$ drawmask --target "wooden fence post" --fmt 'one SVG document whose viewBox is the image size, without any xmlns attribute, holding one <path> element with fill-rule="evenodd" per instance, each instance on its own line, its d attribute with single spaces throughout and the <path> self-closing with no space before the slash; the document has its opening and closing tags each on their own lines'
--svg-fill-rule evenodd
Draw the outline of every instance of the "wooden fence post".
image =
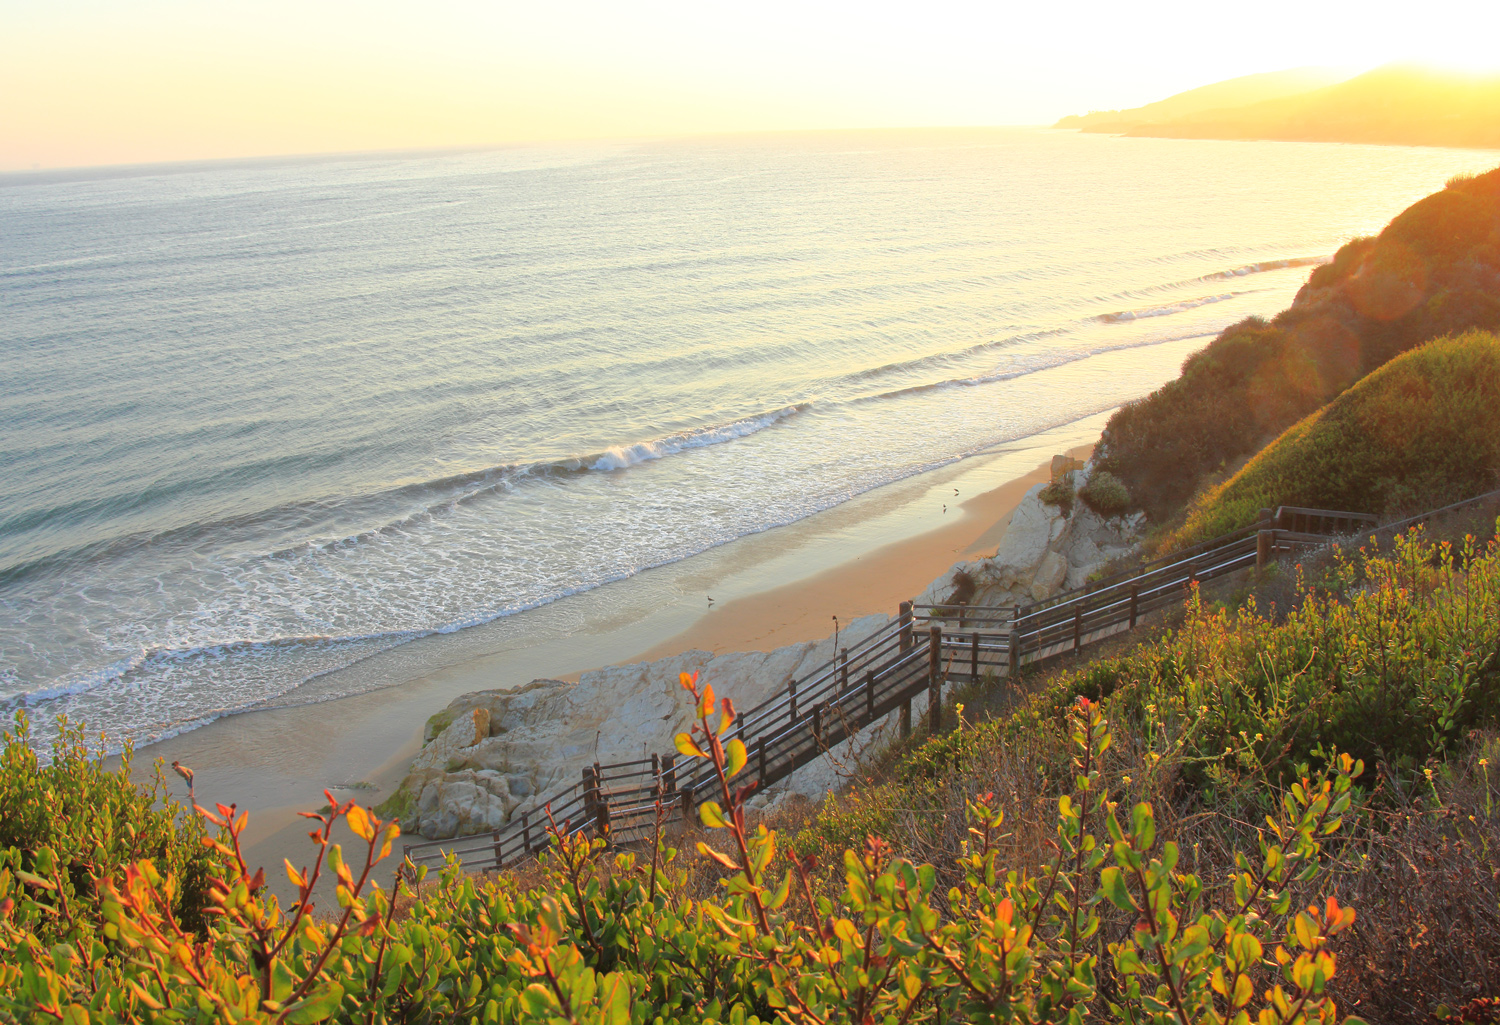
<svg viewBox="0 0 1500 1025">
<path fill-rule="evenodd" d="M 496 869 L 501 867 L 502 859 L 500 831 L 497 829 L 492 832 L 492 850 Z"/>
<path fill-rule="evenodd" d="M 529 821 L 529 810 L 522 812 L 521 822 L 522 828 L 522 835 L 524 852 L 529 854 L 532 848 Z"/>
<path fill-rule="evenodd" d="M 909 698 L 902 702 L 899 708 L 899 714 L 898 731 L 900 739 L 905 740 L 911 736 L 912 728 L 911 702 Z"/>
<path fill-rule="evenodd" d="M 690 784 L 681 789 L 680 793 L 681 797 L 681 805 L 684 823 L 690 825 L 693 817 L 694 795 L 694 786 Z"/>
<path fill-rule="evenodd" d="M 601 801 L 599 781 L 599 766 L 596 762 L 593 766 L 585 766 L 582 771 L 582 783 L 584 790 L 584 812 L 585 820 L 593 823 L 597 832 L 601 816 Z"/>
<path fill-rule="evenodd" d="M 651 756 L 653 784 L 653 794 L 654 800 L 659 801 L 661 797 L 662 793 L 661 756 L 655 753 Z"/>
<path fill-rule="evenodd" d="M 675 753 L 669 753 L 663 757 L 663 785 L 664 793 L 669 795 L 676 792 L 676 782 Z"/>
<path fill-rule="evenodd" d="M 1138 586 L 1132 585 L 1130 589 L 1129 620 L 1129 629 L 1132 630 L 1136 629 L 1138 617 Z"/>
<path fill-rule="evenodd" d="M 610 820 L 610 810 L 602 789 L 602 767 L 597 762 L 593 764 L 593 779 L 596 835 L 608 839 Z"/>
<path fill-rule="evenodd" d="M 935 736 L 939 733 L 941 726 L 941 661 L 942 627 L 932 626 L 929 636 L 929 698 L 928 711 L 930 735 Z"/>
<path fill-rule="evenodd" d="M 814 706 L 812 713 L 812 729 L 816 744 L 820 747 L 822 746 L 822 736 L 823 732 L 822 715 L 823 703 L 819 703 Z"/>
<path fill-rule="evenodd" d="M 847 647 L 840 648 L 839 657 L 840 664 L 839 673 L 838 693 L 842 694 L 846 692 L 848 688 L 848 652 Z"/>
<path fill-rule="evenodd" d="M 871 670 L 866 673 L 865 682 L 866 712 L 866 718 L 868 722 L 873 722 L 875 715 L 875 697 L 876 675 L 875 670 Z"/>
<path fill-rule="evenodd" d="M 1073 649 L 1076 653 L 1081 647 L 1083 609 L 1080 604 L 1075 610 L 1074 623 L 1074 642 Z"/>
<path fill-rule="evenodd" d="M 789 712 L 789 720 L 791 725 L 795 726 L 798 720 L 797 695 L 797 681 L 793 679 L 788 682 Z"/>
<path fill-rule="evenodd" d="M 911 601 L 902 601 L 899 606 L 898 618 L 900 625 L 900 651 L 904 653 L 910 650 L 912 645 L 913 607 Z"/>
<path fill-rule="evenodd" d="M 766 736 L 762 734 L 757 743 L 757 749 L 758 767 L 760 779 L 760 785 L 763 790 L 767 783 L 767 767 L 766 744 Z"/>
<path fill-rule="evenodd" d="M 1020 605 L 1018 604 L 1013 607 L 1012 627 L 1008 639 L 1008 675 L 1013 681 L 1019 671 L 1021 654 L 1021 633 L 1020 624 L 1021 620 Z"/>
<path fill-rule="evenodd" d="M 1257 532 L 1256 568 L 1257 572 L 1262 571 L 1273 557 L 1276 546 L 1276 531 L 1272 529 L 1262 529 Z"/>
</svg>

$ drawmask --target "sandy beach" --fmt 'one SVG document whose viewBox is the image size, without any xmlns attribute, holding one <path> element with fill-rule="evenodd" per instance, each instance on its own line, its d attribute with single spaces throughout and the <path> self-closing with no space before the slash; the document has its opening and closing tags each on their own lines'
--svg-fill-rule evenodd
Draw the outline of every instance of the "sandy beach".
<svg viewBox="0 0 1500 1025">
<path fill-rule="evenodd" d="M 598 666 L 656 659 L 695 648 L 721 652 L 768 649 L 831 635 L 834 622 L 876 612 L 892 612 L 955 562 L 994 550 L 1025 490 L 1046 479 L 1051 454 L 1088 456 L 1103 414 L 984 456 L 952 464 L 791 524 L 592 592 L 584 608 L 540 609 L 523 631 L 519 616 L 453 637 L 422 640 L 348 670 L 390 682 L 358 696 L 318 702 L 315 681 L 297 704 L 233 715 L 143 749 L 136 755 L 139 768 L 158 757 L 194 767 L 199 802 L 235 803 L 252 814 L 246 837 L 250 862 L 277 866 L 285 856 L 299 863 L 307 859 L 306 825 L 295 812 L 321 806 L 325 787 L 337 798 L 374 806 L 394 789 L 419 746 L 424 722 L 460 693 L 518 685 L 540 677 L 569 678 Z"/>
</svg>

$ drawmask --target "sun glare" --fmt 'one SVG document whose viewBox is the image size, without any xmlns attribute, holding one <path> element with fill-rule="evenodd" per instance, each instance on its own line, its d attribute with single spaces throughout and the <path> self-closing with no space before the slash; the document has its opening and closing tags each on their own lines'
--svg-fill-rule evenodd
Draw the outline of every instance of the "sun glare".
<svg viewBox="0 0 1500 1025">
<path fill-rule="evenodd" d="M 1472 73 L 1500 73 L 1500 5 L 1441 0 L 1419 10 L 1405 4 L 1265 0 L 1254 12 L 1169 0 L 1130 7 L 1088 2 L 1075 8 L 1005 7 L 968 0 L 861 4 L 770 0 L 752 10 L 655 0 L 624 6 L 574 0 L 548 5 L 442 0 L 418 9 L 384 0 L 319 4 L 197 5 L 178 0 L 112 6 L 93 0 L 62 0 L 48 5 L 0 8 L 0 93 L 8 98 L 0 129 L 0 169 L 363 149 L 474 145 L 550 139 L 648 136 L 740 131 L 1051 123 L 1067 113 L 1134 106 L 1225 78 L 1303 66 L 1348 67 L 1351 74 L 1395 60 Z"/>
</svg>

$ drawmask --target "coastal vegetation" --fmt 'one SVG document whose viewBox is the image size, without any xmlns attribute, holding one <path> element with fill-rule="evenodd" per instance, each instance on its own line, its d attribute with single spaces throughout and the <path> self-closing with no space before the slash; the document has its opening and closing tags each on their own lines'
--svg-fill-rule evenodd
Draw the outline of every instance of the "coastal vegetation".
<svg viewBox="0 0 1500 1025">
<path fill-rule="evenodd" d="M 128 865 L 148 859 L 176 880 L 170 908 L 174 917 L 191 929 L 201 929 L 214 860 L 202 843 L 205 833 L 200 821 L 172 802 L 159 763 L 144 784 L 132 783 L 132 753 L 127 747 L 118 770 L 110 770 L 102 753 L 89 750 L 82 727 L 62 723 L 49 764 L 42 764 L 32 746 L 29 725 L 24 713 L 18 713 L 14 731 L 3 734 L 4 749 L 0 753 L 0 910 L 11 895 L 5 887 L 18 878 L 45 878 L 49 885 L 32 893 L 41 913 L 35 933 L 38 939 L 50 943 L 68 934 L 72 921 L 98 901 L 97 880 L 116 878 Z"/>
<path fill-rule="evenodd" d="M 698 723 L 676 741 L 681 756 L 712 761 L 719 791 L 700 808 L 704 833 L 659 833 L 637 851 L 608 851 L 601 840 L 559 839 L 538 870 L 478 880 L 451 866 L 434 881 L 402 876 L 393 894 L 369 886 L 374 864 L 389 855 L 398 830 L 349 802 L 311 814 L 312 867 L 284 867 L 299 896 L 282 909 L 240 851 L 245 819 L 229 807 L 195 810 L 209 881 L 198 920 L 180 912 L 186 870 L 148 850 L 87 862 L 77 883 L 65 881 L 61 861 L 10 851 L 0 874 L 0 1017 L 23 1021 L 206 1021 L 865 1022 L 966 1021 L 1292 1022 L 1482 1020 L 1498 990 L 1500 811 L 1491 781 L 1500 647 L 1500 544 L 1435 545 L 1416 535 L 1383 552 L 1348 552 L 1296 586 L 1288 610 L 1218 606 L 1192 595 L 1177 626 L 1136 647 L 1049 678 L 1015 711 L 982 723 L 966 721 L 898 756 L 885 781 L 831 800 L 813 814 L 753 822 L 739 778 L 748 754 L 728 733 L 736 712 L 706 681 L 684 675 Z M 89 793 L 118 794 L 128 778 L 89 760 L 68 769 Z M 10 737 L 4 773 L 40 772 Z M 312 905 L 319 877 L 337 880 L 337 906 Z M 143 795 L 132 816 L 187 814 Z M 350 855 L 332 842 L 336 820 L 360 838 Z"/>
<path fill-rule="evenodd" d="M 1189 545 L 1254 522 L 1261 508 L 1286 505 L 1371 513 L 1391 518 L 1403 513 L 1442 506 L 1500 487 L 1500 336 L 1476 331 L 1431 341 L 1391 361 L 1289 429 L 1227 481 L 1207 491 L 1189 509 L 1185 523 L 1172 540 L 1174 546 Z"/>
<path fill-rule="evenodd" d="M 1403 211 L 1376 237 L 1356 239 L 1341 248 L 1330 263 L 1315 270 L 1290 307 L 1268 321 L 1253 317 L 1225 329 L 1211 344 L 1185 361 L 1181 376 L 1110 417 L 1097 450 L 1097 466 L 1118 478 L 1136 502 L 1159 524 L 1172 520 L 1201 488 L 1231 475 L 1250 456 L 1376 368 L 1401 353 L 1435 337 L 1475 329 L 1500 330 L 1500 169 L 1476 177 L 1460 178 Z"/>
</svg>

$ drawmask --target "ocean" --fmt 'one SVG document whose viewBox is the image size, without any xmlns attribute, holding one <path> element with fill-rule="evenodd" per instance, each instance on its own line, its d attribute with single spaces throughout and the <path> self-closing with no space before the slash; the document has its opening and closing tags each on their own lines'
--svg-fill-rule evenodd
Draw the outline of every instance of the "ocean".
<svg viewBox="0 0 1500 1025">
<path fill-rule="evenodd" d="M 1493 167 L 1496 153 L 1366 146 L 1124 139 L 1033 129 L 766 136 L 499 149 L 480 152 L 293 159 L 0 176 L 0 713 L 25 707 L 44 744 L 59 713 L 121 742 L 145 743 L 272 700 L 287 702 L 309 681 L 417 638 L 490 623 L 802 518 L 887 484 L 1118 406 L 1174 377 L 1183 358 L 1232 321 L 1286 307 L 1313 265 L 1458 173 Z"/>
</svg>

